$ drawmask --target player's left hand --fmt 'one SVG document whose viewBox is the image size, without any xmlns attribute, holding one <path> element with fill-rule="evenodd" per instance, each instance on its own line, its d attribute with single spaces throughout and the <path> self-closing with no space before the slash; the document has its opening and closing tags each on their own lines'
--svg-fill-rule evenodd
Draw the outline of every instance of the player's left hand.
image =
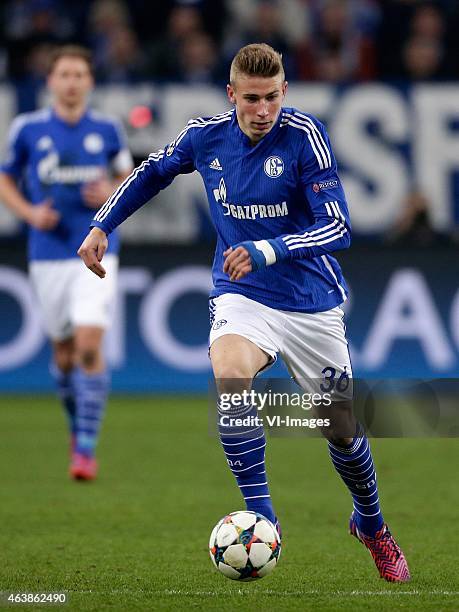
<svg viewBox="0 0 459 612">
<path fill-rule="evenodd" d="M 82 188 L 82 196 L 85 203 L 89 208 L 97 209 L 104 204 L 114 191 L 112 182 L 106 178 L 102 178 L 98 180 L 86 183 Z"/>
<path fill-rule="evenodd" d="M 243 278 L 252 271 L 252 261 L 249 253 L 245 247 L 237 246 L 234 250 L 232 246 L 223 253 L 225 259 L 223 267 L 223 271 L 229 275 L 231 281 L 236 281 Z"/>
</svg>

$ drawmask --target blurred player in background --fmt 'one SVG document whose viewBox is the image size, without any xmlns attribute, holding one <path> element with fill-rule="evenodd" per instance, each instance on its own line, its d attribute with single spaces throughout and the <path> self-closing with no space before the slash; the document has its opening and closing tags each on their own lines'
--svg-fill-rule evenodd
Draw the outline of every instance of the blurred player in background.
<svg viewBox="0 0 459 612">
<path fill-rule="evenodd" d="M 94 86 L 90 52 L 79 46 L 64 46 L 56 51 L 51 60 L 47 85 L 52 97 L 52 107 L 18 116 L 12 124 L 9 136 L 9 150 L 0 170 L 0 198 L 15 215 L 29 225 L 28 248 L 30 278 L 41 309 L 45 326 L 53 347 L 52 373 L 68 417 L 72 448 L 70 474 L 74 479 L 91 480 L 97 473 L 95 450 L 110 383 L 102 349 L 103 336 L 108 324 L 116 287 L 118 240 L 115 235 L 107 252 L 106 266 L 111 271 L 105 280 L 96 279 L 82 264 L 76 253 L 94 213 L 133 169 L 133 164 L 119 123 L 87 108 L 88 97 Z"/>
<path fill-rule="evenodd" d="M 325 127 L 316 119 L 293 108 L 282 107 L 287 88 L 281 56 L 266 44 L 244 46 L 233 59 L 227 93 L 236 109 L 210 118 L 192 120 L 168 147 L 150 155 L 108 200 L 95 216 L 92 229 L 78 251 L 89 268 L 102 279 L 106 272 L 100 262 L 107 248 L 107 234 L 181 173 L 201 172 L 218 238 L 213 269 L 214 288 L 211 293 L 210 357 L 220 397 L 249 390 L 254 377 L 281 355 L 291 374 L 300 384 L 312 379 L 325 384 L 325 389 L 340 389 L 336 382 L 350 379 L 352 373 L 341 305 L 348 292 L 338 263 L 330 253 L 349 246 L 351 230 L 347 205 Z M 331 427 L 322 431 L 329 441 L 329 451 L 333 464 L 352 495 L 354 509 L 350 521 L 350 531 L 369 549 L 383 579 L 404 582 L 410 577 L 405 558 L 382 518 L 372 456 L 366 435 L 353 416 L 351 400 L 340 397 L 335 403 Z M 265 465 L 265 437 L 263 429 L 248 418 L 246 427 L 232 427 L 230 418 L 257 416 L 256 406 L 231 402 L 229 407 L 220 403 L 220 436 L 228 462 L 249 510 L 260 512 L 279 527 L 269 491 Z"/>
</svg>

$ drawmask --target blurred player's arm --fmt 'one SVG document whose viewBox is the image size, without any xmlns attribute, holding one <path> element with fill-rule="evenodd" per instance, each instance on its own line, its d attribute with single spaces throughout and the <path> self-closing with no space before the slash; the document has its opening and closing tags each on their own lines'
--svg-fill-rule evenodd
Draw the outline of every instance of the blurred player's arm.
<svg viewBox="0 0 459 612">
<path fill-rule="evenodd" d="M 38 204 L 33 204 L 24 198 L 17 185 L 14 177 L 5 172 L 0 172 L 0 199 L 13 213 L 17 217 L 28 224 L 40 230 L 46 231 L 54 228 L 59 221 L 60 217 L 59 213 L 52 207 L 52 202 L 48 200 Z"/>
<path fill-rule="evenodd" d="M 18 187 L 18 182 L 28 161 L 28 148 L 24 118 L 20 115 L 12 122 L 8 136 L 8 147 L 6 155 L 0 167 L 0 199 L 13 213 L 17 217 L 37 229 L 46 231 L 52 229 L 58 224 L 60 217 L 59 213 L 52 208 L 52 202 L 48 200 L 41 203 L 32 203 L 25 198 Z"/>
<path fill-rule="evenodd" d="M 89 269 L 102 278 L 106 273 L 100 262 L 107 247 L 107 236 L 126 219 L 163 189 L 167 187 L 177 175 L 195 171 L 193 144 L 192 146 L 189 124 L 166 149 L 162 149 L 152 154 L 145 160 L 127 177 L 99 210 L 96 214 L 91 224 L 91 230 L 78 251 L 79 255 Z"/>
</svg>

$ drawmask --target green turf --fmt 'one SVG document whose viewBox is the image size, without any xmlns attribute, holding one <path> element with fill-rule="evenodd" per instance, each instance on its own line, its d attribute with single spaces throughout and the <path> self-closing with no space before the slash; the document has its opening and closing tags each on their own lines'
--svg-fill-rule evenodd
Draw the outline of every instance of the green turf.
<svg viewBox="0 0 459 612">
<path fill-rule="evenodd" d="M 383 509 L 409 560 L 413 579 L 408 585 L 390 585 L 380 580 L 368 552 L 345 532 L 351 505 L 345 488 L 333 471 L 322 439 L 270 439 L 268 462 L 274 501 L 282 521 L 284 540 L 281 562 L 272 575 L 255 583 L 235 583 L 220 575 L 211 565 L 206 548 L 211 527 L 224 513 L 242 508 L 241 500 L 216 439 L 208 437 L 205 399 L 126 397 L 112 398 L 99 450 L 101 466 L 100 477 L 96 483 L 73 483 L 67 477 L 67 446 L 64 421 L 53 398 L 4 398 L 0 402 L 0 591 L 29 592 L 67 591 L 70 598 L 65 610 L 217 610 L 221 611 L 316 610 L 459 610 L 457 516 L 459 501 L 457 478 L 458 442 L 452 439 L 374 440 L 372 444 L 377 465 Z"/>
</svg>

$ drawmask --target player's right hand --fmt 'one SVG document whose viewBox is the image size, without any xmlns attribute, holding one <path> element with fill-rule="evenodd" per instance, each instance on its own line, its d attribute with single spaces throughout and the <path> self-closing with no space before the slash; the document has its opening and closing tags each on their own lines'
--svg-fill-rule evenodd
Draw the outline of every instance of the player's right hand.
<svg viewBox="0 0 459 612">
<path fill-rule="evenodd" d="M 48 231 L 54 229 L 59 222 L 60 218 L 60 213 L 52 208 L 52 200 L 46 200 L 39 204 L 31 205 L 27 220 L 28 224 L 38 229 L 44 231 Z"/>
<path fill-rule="evenodd" d="M 89 269 L 100 278 L 104 278 L 106 274 L 106 269 L 100 264 L 108 246 L 108 240 L 106 234 L 99 228 L 93 227 L 83 242 L 78 250 L 78 254 Z"/>
</svg>

